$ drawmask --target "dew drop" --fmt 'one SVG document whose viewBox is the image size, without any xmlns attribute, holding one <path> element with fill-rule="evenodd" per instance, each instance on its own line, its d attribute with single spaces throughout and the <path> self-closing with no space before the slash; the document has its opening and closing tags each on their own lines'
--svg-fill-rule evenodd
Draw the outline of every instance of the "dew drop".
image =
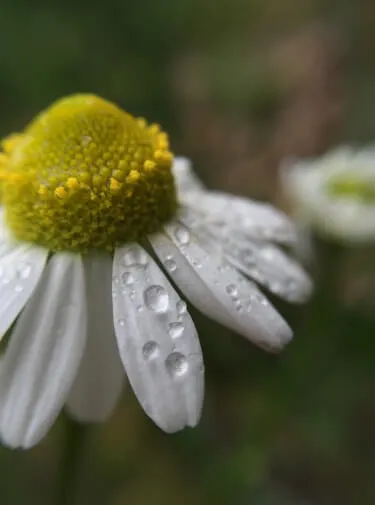
<svg viewBox="0 0 375 505">
<path fill-rule="evenodd" d="M 226 288 L 226 292 L 233 298 L 237 297 L 238 293 L 238 291 L 237 287 L 233 284 L 228 284 Z"/>
<path fill-rule="evenodd" d="M 152 340 L 145 343 L 142 348 L 142 352 L 143 358 L 147 361 L 154 359 L 158 357 L 160 353 L 159 345 L 154 341 Z"/>
<path fill-rule="evenodd" d="M 153 285 L 146 289 L 144 293 L 144 300 L 147 307 L 151 310 L 158 313 L 163 313 L 167 311 L 169 306 L 169 295 L 163 287 L 159 285 Z"/>
<path fill-rule="evenodd" d="M 138 306 L 137 307 L 137 312 L 139 312 L 139 313 L 143 311 L 144 309 L 145 308 L 141 305 L 140 305 Z"/>
<path fill-rule="evenodd" d="M 175 261 L 172 259 L 166 259 L 164 263 L 165 268 L 170 272 L 174 272 L 175 271 L 177 267 Z"/>
<path fill-rule="evenodd" d="M 118 324 L 122 327 L 126 326 L 125 325 L 125 319 L 119 319 L 118 322 Z"/>
<path fill-rule="evenodd" d="M 146 254 L 144 250 L 138 247 L 132 246 L 134 247 L 129 247 L 126 251 L 123 256 L 123 261 L 126 267 L 132 267 L 145 268 L 148 263 L 148 259 Z"/>
<path fill-rule="evenodd" d="M 24 280 L 28 279 L 31 273 L 32 269 L 32 268 L 31 264 L 27 262 L 22 262 L 17 268 L 17 277 Z"/>
<path fill-rule="evenodd" d="M 177 378 L 183 376 L 187 373 L 189 368 L 189 364 L 187 358 L 182 354 L 178 352 L 173 352 L 166 357 L 165 365 L 168 372 L 173 378 Z"/>
<path fill-rule="evenodd" d="M 261 255 L 265 261 L 267 261 L 271 262 L 275 260 L 276 254 L 275 250 L 273 248 L 269 247 L 264 247 L 261 251 Z"/>
<path fill-rule="evenodd" d="M 241 312 L 243 310 L 243 306 L 241 302 L 238 299 L 235 304 L 235 307 L 237 312 Z"/>
<path fill-rule="evenodd" d="M 173 322 L 168 325 L 168 332 L 169 336 L 173 339 L 177 339 L 182 335 L 184 330 L 184 326 L 183 323 L 179 322 Z"/>
<path fill-rule="evenodd" d="M 134 283 L 134 279 L 133 275 L 129 272 L 124 272 L 121 276 L 122 282 L 123 284 L 128 286 Z"/>
<path fill-rule="evenodd" d="M 178 315 L 182 315 L 186 313 L 187 311 L 187 307 L 186 303 L 182 300 L 179 300 L 176 305 L 176 310 Z"/>
<path fill-rule="evenodd" d="M 22 285 L 18 284 L 17 284 L 14 289 L 16 289 L 14 290 L 18 293 L 22 292 L 24 288 L 23 287 Z"/>
<path fill-rule="evenodd" d="M 175 237 L 179 243 L 179 244 L 184 245 L 188 244 L 190 240 L 190 234 L 188 230 L 183 226 L 178 226 L 177 228 L 176 226 L 174 233 Z"/>
</svg>

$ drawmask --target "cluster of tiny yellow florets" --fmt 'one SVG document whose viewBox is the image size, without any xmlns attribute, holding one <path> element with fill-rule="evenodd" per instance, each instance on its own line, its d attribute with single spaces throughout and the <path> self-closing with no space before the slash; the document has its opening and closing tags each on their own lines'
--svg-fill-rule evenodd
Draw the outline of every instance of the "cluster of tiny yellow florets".
<svg viewBox="0 0 375 505">
<path fill-rule="evenodd" d="M 119 243 L 140 239 L 150 233 L 157 231 L 163 223 L 172 216 L 177 206 L 174 180 L 171 170 L 172 154 L 169 150 L 168 138 L 158 125 L 148 125 L 145 120 L 135 118 L 111 103 L 92 95 L 77 95 L 60 100 L 38 116 L 23 132 L 6 138 L 2 143 L 3 151 L 0 155 L 1 200 L 5 208 L 7 223 L 16 238 L 45 246 L 52 250 L 67 250 L 84 252 L 90 249 L 112 249 Z"/>
</svg>

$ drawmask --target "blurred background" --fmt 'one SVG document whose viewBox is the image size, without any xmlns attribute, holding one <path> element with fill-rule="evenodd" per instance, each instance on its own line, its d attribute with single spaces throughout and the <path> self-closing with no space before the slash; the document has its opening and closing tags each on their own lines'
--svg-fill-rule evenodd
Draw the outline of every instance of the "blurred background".
<svg viewBox="0 0 375 505">
<path fill-rule="evenodd" d="M 207 186 L 272 202 L 288 210 L 288 204 L 279 192 L 278 166 L 285 157 L 319 155 L 335 144 L 373 142 L 375 138 L 375 3 L 364 0 L 162 0 L 50 1 L 2 0 L 0 7 L 0 136 L 21 128 L 32 116 L 58 97 L 75 92 L 92 92 L 114 101 L 132 113 L 160 123 L 170 132 L 174 151 L 192 158 L 196 169 Z M 129 389 L 115 415 L 106 425 L 91 429 L 79 484 L 77 504 L 142 505 L 366 505 L 375 504 L 375 266 L 373 246 L 350 248 L 318 238 L 312 272 L 316 280 L 316 292 L 308 305 L 296 308 L 273 300 L 295 330 L 295 339 L 281 356 L 268 356 L 244 340 L 193 312 L 198 322 L 206 363 L 207 390 L 203 418 L 198 428 L 170 436 L 161 433 L 142 412 Z M 62 420 L 39 447 L 25 453 L 0 448 L 0 504 L 52 504 L 62 440 Z"/>
</svg>

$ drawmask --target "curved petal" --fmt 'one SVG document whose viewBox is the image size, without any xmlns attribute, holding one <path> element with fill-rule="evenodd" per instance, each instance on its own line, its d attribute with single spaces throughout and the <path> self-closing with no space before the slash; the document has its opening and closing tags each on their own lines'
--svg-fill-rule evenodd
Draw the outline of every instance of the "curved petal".
<svg viewBox="0 0 375 505">
<path fill-rule="evenodd" d="M 46 270 L 32 297 L 17 323 L 1 364 L 0 375 L 0 431 L 3 442 L 8 446 L 28 448 L 38 443 L 45 435 L 62 408 L 76 374 L 83 352 L 86 335 L 86 309 L 85 290 L 82 261 L 78 255 L 61 253 L 53 256 L 47 265 Z"/>
<path fill-rule="evenodd" d="M 113 324 L 112 299 L 112 256 L 98 253 L 84 257 L 84 263 L 86 283 L 88 322 L 86 347 L 77 376 L 72 387 L 67 403 L 67 408 L 72 417 L 82 422 L 101 422 L 107 419 L 114 409 L 120 396 L 125 379 L 125 375 L 116 342 Z"/>
<path fill-rule="evenodd" d="M 186 307 L 153 259 L 138 244 L 118 248 L 115 253 L 113 269 L 113 301 L 115 330 L 121 357 L 127 372 L 128 377 L 138 399 L 146 412 L 160 428 L 167 432 L 174 432 L 186 426 L 194 426 L 199 420 L 202 405 L 204 388 L 203 360 L 199 342 L 193 322 L 186 311 Z"/>
<path fill-rule="evenodd" d="M 225 233 L 217 233 L 217 226 L 200 222 L 198 217 L 189 209 L 181 213 L 179 220 L 190 229 L 193 230 L 200 243 L 204 244 L 217 254 L 221 254 L 235 267 L 269 289 L 273 293 L 290 302 L 301 303 L 308 299 L 312 291 L 312 283 L 309 277 L 300 265 L 292 259 L 278 247 L 271 243 L 247 238 L 238 234 L 228 226 Z"/>
<path fill-rule="evenodd" d="M 168 236 L 160 234 L 149 237 L 153 247 L 161 262 L 173 261 L 174 269 L 168 269 L 170 275 L 180 289 L 201 312 L 236 331 L 264 349 L 278 351 L 291 339 L 292 333 L 289 327 L 278 313 L 261 293 L 255 284 L 249 281 L 224 261 L 221 256 L 213 251 L 209 253 L 200 244 L 196 237 L 191 234 L 188 229 L 179 223 L 175 222 L 164 227 Z"/>
<path fill-rule="evenodd" d="M 201 212 L 204 219 L 212 225 L 216 225 L 217 233 L 225 236 L 228 232 L 228 226 L 232 231 L 241 235 L 266 240 L 273 240 L 284 243 L 292 243 L 296 241 L 296 228 L 290 219 L 280 211 L 268 204 L 254 201 L 249 199 L 217 192 L 212 192 L 206 191 L 202 199 L 202 194 L 194 193 L 187 194 L 187 203 L 193 210 Z"/>
<path fill-rule="evenodd" d="M 0 341 L 15 320 L 30 298 L 35 289 L 44 269 L 48 255 L 48 250 L 46 249 L 28 245 L 17 246 L 4 243 L 3 254 L 0 253 Z"/>
<path fill-rule="evenodd" d="M 309 277 L 299 265 L 274 245 L 270 244 L 251 242 L 242 247 L 228 241 L 224 246 L 224 252 L 229 262 L 244 273 L 263 285 L 273 293 L 290 302 L 299 303 L 305 302 L 311 294 L 312 290 L 312 283 Z"/>
</svg>

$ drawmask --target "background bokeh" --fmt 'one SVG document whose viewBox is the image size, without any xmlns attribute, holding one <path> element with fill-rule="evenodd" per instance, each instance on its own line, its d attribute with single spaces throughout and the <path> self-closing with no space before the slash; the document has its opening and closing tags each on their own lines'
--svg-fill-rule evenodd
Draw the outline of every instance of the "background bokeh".
<svg viewBox="0 0 375 505">
<path fill-rule="evenodd" d="M 33 115 L 59 96 L 79 91 L 91 91 L 116 102 L 133 113 L 161 123 L 171 134 L 174 151 L 191 157 L 200 176 L 208 186 L 269 201 L 289 209 L 279 189 L 277 173 L 281 160 L 289 156 L 318 155 L 335 144 L 373 142 L 375 137 L 375 3 L 365 0 L 111 0 L 49 1 L 3 0 L 0 5 L 0 135 L 21 128 Z M 198 323 L 206 362 L 207 389 L 203 415 L 200 427 L 171 436 L 163 435 L 145 416 L 128 390 L 114 417 L 104 426 L 91 429 L 79 483 L 77 505 L 371 505 L 375 503 L 375 271 L 374 250 L 371 246 L 353 249 L 318 239 L 312 271 L 317 283 L 313 299 L 304 307 L 292 307 L 274 300 L 295 330 L 295 340 L 281 356 L 268 356 L 240 338 L 193 312 Z M 52 504 L 61 450 L 63 426 L 61 419 L 41 445 L 27 453 L 0 449 L 0 505 Z"/>
</svg>

